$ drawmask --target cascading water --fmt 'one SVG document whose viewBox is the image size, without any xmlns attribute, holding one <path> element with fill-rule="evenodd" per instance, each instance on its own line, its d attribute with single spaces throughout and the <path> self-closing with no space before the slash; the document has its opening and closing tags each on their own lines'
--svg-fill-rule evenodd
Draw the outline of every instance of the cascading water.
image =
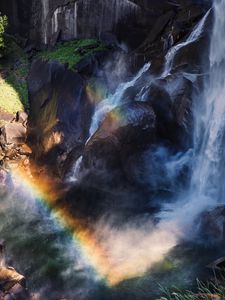
<svg viewBox="0 0 225 300">
<path fill-rule="evenodd" d="M 165 58 L 166 60 L 162 77 L 164 77 L 170 74 L 173 64 L 174 59 L 179 50 L 192 43 L 198 40 L 203 32 L 204 26 L 210 12 L 209 10 L 202 19 L 201 19 L 192 32 L 185 41 L 172 47 L 168 52 Z"/>
<path fill-rule="evenodd" d="M 225 42 L 224 38 L 225 30 L 225 17 L 224 19 L 225 4 L 224 0 L 214 0 L 214 10 L 215 16 L 213 32 L 211 41 L 210 62 L 210 75 L 207 81 L 204 94 L 203 104 L 198 107 L 196 113 L 197 120 L 196 124 L 195 141 L 195 145 L 197 157 L 195 167 L 193 171 L 192 184 L 191 188 L 199 194 L 207 197 L 208 201 L 213 203 L 224 202 L 225 192 L 223 185 L 224 173 L 224 162 L 225 120 L 225 103 L 224 99 L 225 91 Z"/>
<path fill-rule="evenodd" d="M 100 123 L 108 112 L 112 110 L 116 107 L 123 104 L 123 97 L 126 90 L 131 87 L 134 86 L 144 73 L 148 71 L 150 67 L 150 63 L 146 63 L 137 74 L 136 76 L 129 81 L 124 83 L 121 83 L 116 90 L 114 94 L 109 96 L 108 98 L 101 101 L 97 107 L 94 114 L 90 128 L 90 135 L 91 137 L 98 128 L 100 124 Z"/>
<path fill-rule="evenodd" d="M 169 220 L 176 223 L 176 226 L 180 228 L 182 236 L 192 236 L 191 231 L 193 223 L 199 214 L 210 208 L 214 208 L 225 202 L 225 190 L 223 181 L 225 173 L 225 166 L 224 162 L 225 154 L 224 148 L 225 134 L 225 103 L 224 99 L 225 89 L 225 42 L 224 38 L 225 30 L 225 20 L 223 12 L 225 11 L 225 0 L 214 0 L 214 25 L 211 39 L 210 56 L 210 64 L 209 75 L 205 80 L 205 86 L 201 101 L 197 102 L 194 108 L 195 121 L 194 138 L 194 147 L 193 152 L 194 154 L 190 185 L 189 189 L 185 191 L 175 204 L 166 206 L 173 210 L 172 211 L 161 214 L 163 220 Z"/>
</svg>

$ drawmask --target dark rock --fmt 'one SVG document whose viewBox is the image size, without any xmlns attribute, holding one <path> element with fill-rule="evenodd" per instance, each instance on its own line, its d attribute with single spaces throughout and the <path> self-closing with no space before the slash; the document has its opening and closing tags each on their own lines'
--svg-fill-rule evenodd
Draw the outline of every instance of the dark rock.
<svg viewBox="0 0 225 300">
<path fill-rule="evenodd" d="M 76 144 L 80 144 L 85 142 L 87 138 L 93 109 L 93 105 L 89 101 L 85 91 L 85 81 L 79 74 L 56 62 L 51 61 L 47 62 L 40 60 L 36 60 L 32 65 L 28 79 L 28 83 L 30 104 L 30 110 L 28 126 L 29 141 L 31 145 L 31 148 L 35 148 L 35 155 L 37 159 L 41 157 L 46 157 L 48 163 L 54 165 L 59 156 L 69 152 L 73 149 Z"/>
<path fill-rule="evenodd" d="M 88 174 L 90 181 L 96 182 L 98 175 L 104 182 L 113 183 L 113 181 L 119 183 L 122 175 L 123 163 L 133 154 L 142 151 L 151 144 L 155 142 L 155 128 L 156 130 L 155 116 L 154 112 L 149 104 L 140 102 L 135 102 L 133 103 L 126 104 L 112 111 L 108 114 L 100 127 L 87 143 L 84 150 L 83 161 L 83 167 L 88 170 Z M 94 178 L 93 179 L 91 174 L 93 174 Z"/>
<path fill-rule="evenodd" d="M 218 242 L 224 241 L 225 237 L 225 206 L 223 205 L 222 205 L 207 211 L 203 212 L 200 216 L 198 222 L 198 232 L 205 242 L 209 241 L 213 242 L 217 241 Z"/>
<path fill-rule="evenodd" d="M 163 31 L 165 27 L 170 21 L 173 17 L 174 16 L 174 12 L 172 11 L 170 11 L 159 17 L 153 27 L 144 43 L 140 46 L 140 49 L 145 49 L 149 45 L 155 41 L 161 34 Z"/>
<path fill-rule="evenodd" d="M 21 284 L 17 283 L 8 291 L 7 292 L 4 298 L 4 300 L 32 300 L 28 292 Z"/>
<path fill-rule="evenodd" d="M 111 53 L 109 50 L 103 50 L 105 51 L 101 51 L 93 52 L 92 54 L 85 57 L 77 64 L 75 68 L 78 73 L 83 76 L 88 78 L 95 75 L 99 72 L 99 68 L 101 64 L 104 65 L 104 63 L 107 59 Z"/>
<path fill-rule="evenodd" d="M 53 45 L 60 40 L 70 40 L 76 38 L 98 37 L 105 32 L 109 32 L 116 35 L 117 39 L 121 42 L 125 42 L 129 48 L 134 49 L 141 45 L 151 31 L 150 40 L 154 39 L 157 35 L 170 20 L 170 12 L 178 14 L 178 24 L 184 24 L 188 25 L 196 19 L 202 11 L 209 7 L 211 1 L 193 1 L 189 0 L 175 1 L 170 1 L 164 0 L 160 1 L 128 0 L 97 0 L 79 1 L 73 0 L 69 1 L 63 0 L 44 0 L 46 1 L 33 0 L 29 3 L 24 0 L 12 1 L 14 0 L 2 0 L 0 4 L 0 10 L 9 17 L 10 25 L 10 32 L 18 35 L 22 38 L 21 40 L 26 41 L 35 48 L 39 48 L 40 46 Z"/>
</svg>

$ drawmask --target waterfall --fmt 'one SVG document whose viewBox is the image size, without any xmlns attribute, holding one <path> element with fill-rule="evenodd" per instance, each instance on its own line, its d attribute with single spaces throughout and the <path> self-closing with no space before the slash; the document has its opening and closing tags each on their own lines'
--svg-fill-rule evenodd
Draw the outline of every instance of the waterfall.
<svg viewBox="0 0 225 300">
<path fill-rule="evenodd" d="M 224 168 L 224 162 L 225 120 L 225 101 L 224 97 L 225 93 L 225 42 L 224 38 L 225 32 L 225 17 L 224 19 L 225 4 L 225 0 L 214 0 L 214 14 L 215 16 L 213 32 L 211 40 L 210 61 L 210 75 L 205 85 L 205 91 L 203 97 L 203 104 L 198 106 L 196 110 L 195 148 L 196 150 L 196 160 L 195 167 L 193 171 L 192 184 L 191 188 L 200 195 L 204 196 L 210 203 L 225 202 L 225 191 L 223 181 L 225 173 Z"/>
<path fill-rule="evenodd" d="M 131 87 L 135 85 L 135 84 L 140 78 L 144 73 L 148 71 L 150 67 L 150 63 L 146 63 L 135 76 L 130 81 L 123 83 L 120 84 L 113 95 L 111 95 L 106 99 L 102 100 L 97 107 L 93 116 L 91 125 L 90 130 L 90 135 L 91 137 L 98 128 L 101 122 L 104 118 L 107 113 L 123 103 L 123 97 L 126 90 Z"/>
<path fill-rule="evenodd" d="M 163 77 L 165 77 L 170 74 L 173 64 L 174 59 L 179 50 L 196 41 L 200 38 L 204 28 L 205 23 L 209 15 L 210 11 L 210 9 L 205 16 L 201 19 L 192 32 L 188 37 L 187 40 L 181 43 L 174 46 L 170 49 L 169 50 L 165 58 L 166 60 L 164 70 L 162 76 Z"/>
<path fill-rule="evenodd" d="M 176 203 L 167 205 L 164 212 L 160 214 L 162 222 L 175 223 L 176 227 L 180 229 L 182 237 L 192 237 L 195 233 L 194 222 L 201 213 L 211 208 L 215 208 L 220 204 L 225 202 L 225 189 L 224 185 L 225 167 L 225 150 L 224 146 L 225 138 L 225 67 L 225 42 L 224 38 L 225 32 L 225 17 L 224 19 L 225 4 L 225 0 L 214 0 L 214 25 L 211 39 L 210 54 L 210 66 L 209 75 L 205 80 L 205 85 L 202 99 L 198 98 L 194 110 L 195 119 L 194 140 L 194 154 L 191 178 L 188 190 L 183 191 L 183 194 L 178 196 Z"/>
</svg>

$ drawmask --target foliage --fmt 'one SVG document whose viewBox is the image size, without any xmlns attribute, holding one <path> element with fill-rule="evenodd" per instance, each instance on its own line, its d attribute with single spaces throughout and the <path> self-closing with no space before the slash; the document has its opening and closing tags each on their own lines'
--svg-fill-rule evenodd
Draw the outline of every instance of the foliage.
<svg viewBox="0 0 225 300">
<path fill-rule="evenodd" d="M 68 64 L 69 68 L 72 69 L 76 66 L 76 64 L 80 62 L 82 58 L 89 56 L 91 53 L 99 51 L 106 50 L 107 49 L 105 45 L 95 39 L 82 39 L 78 40 L 67 42 L 62 43 L 56 46 L 56 48 L 52 50 L 48 50 L 41 53 L 40 55 L 43 59 L 50 60 L 55 60 L 63 64 Z"/>
<path fill-rule="evenodd" d="M 0 57 L 2 57 L 5 51 L 5 32 L 6 28 L 8 25 L 8 21 L 6 16 L 1 15 L 1 12 L 0 15 Z"/>
<path fill-rule="evenodd" d="M 197 281 L 197 290 L 198 291 L 194 292 L 187 290 L 181 290 L 175 287 L 173 291 L 171 291 L 168 289 L 161 288 L 162 291 L 165 296 L 160 298 L 160 300 L 198 300 L 200 299 L 204 300 L 221 299 L 225 299 L 225 286 L 212 283 L 204 284 L 199 281 Z"/>
</svg>

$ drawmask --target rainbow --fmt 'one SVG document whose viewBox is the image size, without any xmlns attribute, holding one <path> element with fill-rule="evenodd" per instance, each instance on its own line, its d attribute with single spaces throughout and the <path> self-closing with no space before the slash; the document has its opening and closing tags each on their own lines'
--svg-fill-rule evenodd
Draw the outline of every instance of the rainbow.
<svg viewBox="0 0 225 300">
<path fill-rule="evenodd" d="M 124 275 L 122 276 L 116 272 L 112 271 L 112 266 L 105 250 L 101 245 L 93 233 L 82 221 L 77 219 L 69 212 L 67 208 L 59 206 L 57 199 L 59 199 L 60 193 L 57 183 L 53 182 L 48 176 L 42 176 L 42 180 L 36 180 L 27 174 L 22 167 L 11 170 L 12 176 L 18 184 L 34 194 L 37 201 L 41 201 L 42 204 L 48 208 L 51 209 L 52 215 L 57 222 L 64 230 L 68 232 L 76 245 L 79 244 L 82 256 L 85 258 L 93 269 L 100 280 L 103 280 L 107 286 L 114 286 L 123 280 Z"/>
</svg>

